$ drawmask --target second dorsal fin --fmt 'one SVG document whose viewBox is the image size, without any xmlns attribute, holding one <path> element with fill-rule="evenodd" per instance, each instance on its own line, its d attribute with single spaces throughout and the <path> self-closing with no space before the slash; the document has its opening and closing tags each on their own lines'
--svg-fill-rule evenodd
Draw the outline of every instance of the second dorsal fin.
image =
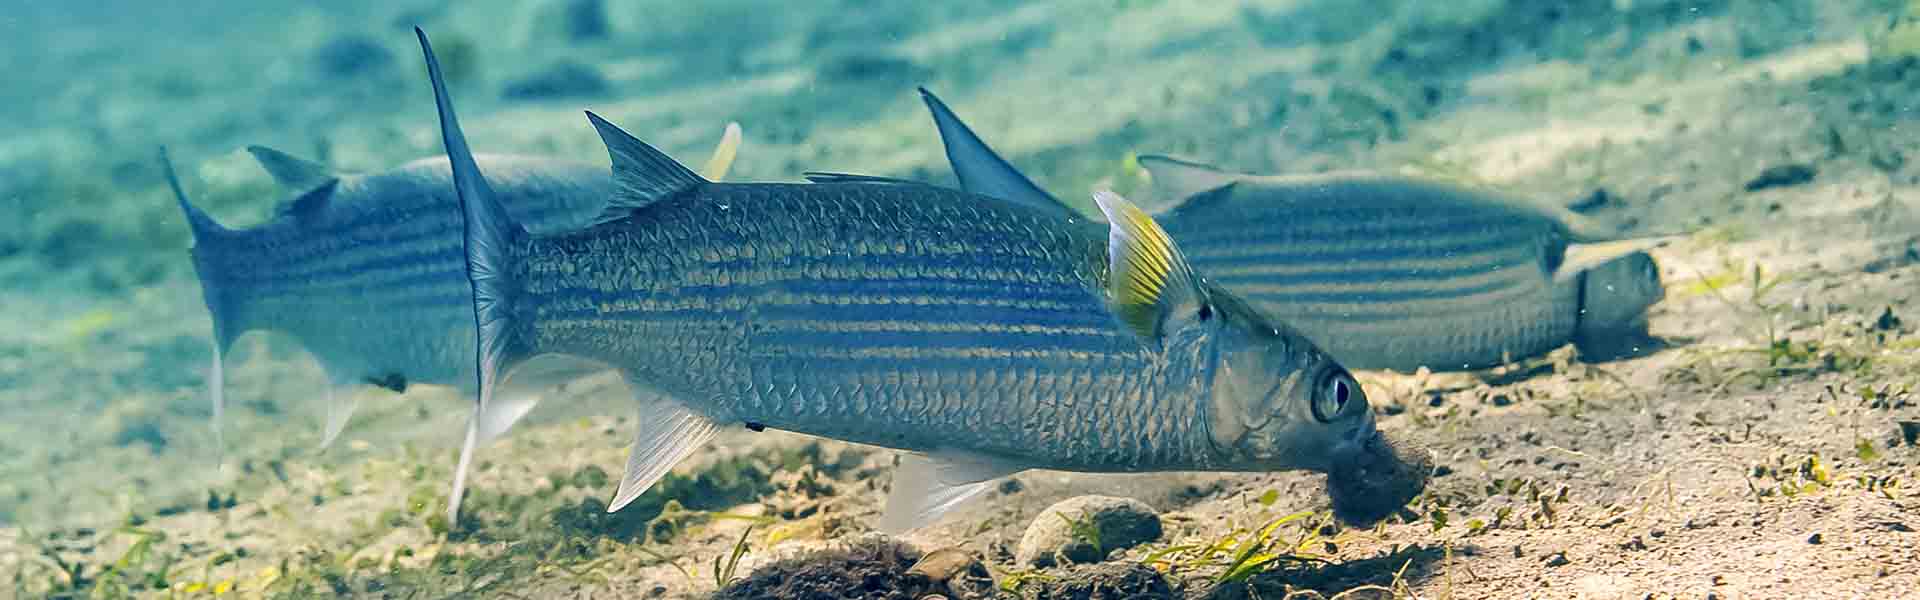
<svg viewBox="0 0 1920 600">
<path fill-rule="evenodd" d="M 328 179 L 336 179 L 339 175 L 320 163 L 296 157 L 284 152 L 261 145 L 250 145 L 246 149 L 275 180 L 280 185 L 291 190 L 302 191 L 313 188 Z"/>
<path fill-rule="evenodd" d="M 1078 212 L 1043 190 L 994 151 L 936 96 L 925 88 L 918 89 L 937 126 L 950 164 L 961 184 L 963 190 L 1024 205 L 1057 215 L 1071 217 L 1079 216 Z"/>
<path fill-rule="evenodd" d="M 600 135 L 610 155 L 616 190 L 606 209 L 597 221 L 602 223 L 624 217 L 635 210 L 709 182 L 683 165 L 590 111 L 586 115 Z"/>
</svg>

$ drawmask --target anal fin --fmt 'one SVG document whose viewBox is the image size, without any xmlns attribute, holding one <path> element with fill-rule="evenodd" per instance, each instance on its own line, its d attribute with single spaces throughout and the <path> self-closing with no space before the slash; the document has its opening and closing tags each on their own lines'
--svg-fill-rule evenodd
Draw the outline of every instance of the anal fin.
<svg viewBox="0 0 1920 600">
<path fill-rule="evenodd" d="M 889 533 L 901 533 L 930 524 L 967 500 L 987 490 L 991 481 L 1025 470 L 1029 467 L 998 459 L 976 455 L 936 453 L 932 455 L 906 454 L 901 456 L 879 525 L 879 530 Z"/>
<path fill-rule="evenodd" d="M 624 473 L 615 497 L 608 505 L 608 513 L 617 511 L 633 501 L 664 476 L 678 463 L 712 438 L 719 426 L 710 419 L 672 400 L 658 398 L 642 404 L 642 412 Z M 648 397 L 639 385 L 635 384 L 636 397 Z"/>
</svg>

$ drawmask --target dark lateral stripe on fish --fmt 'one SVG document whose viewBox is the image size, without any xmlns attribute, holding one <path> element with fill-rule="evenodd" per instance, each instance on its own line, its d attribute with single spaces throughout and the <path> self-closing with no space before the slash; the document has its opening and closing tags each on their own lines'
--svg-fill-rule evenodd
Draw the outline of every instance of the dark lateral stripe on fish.
<svg viewBox="0 0 1920 600">
<path fill-rule="evenodd" d="M 1206 257 L 1209 262 L 1217 262 L 1225 258 L 1245 259 L 1249 262 L 1292 264 L 1307 261 L 1356 261 L 1385 262 L 1428 259 L 1445 259 L 1467 254 L 1504 251 L 1513 248 L 1535 248 L 1540 237 L 1532 232 L 1511 233 L 1491 232 L 1485 234 L 1444 237 L 1399 237 L 1370 233 L 1359 239 L 1324 240 L 1284 239 L 1249 240 L 1215 246 L 1205 245 L 1191 254 Z"/>
<path fill-rule="evenodd" d="M 1384 213 L 1377 209 L 1355 209 L 1335 211 L 1313 210 L 1292 210 L 1293 206 L 1279 205 L 1268 211 L 1236 211 L 1230 215 L 1239 227 L 1213 227 L 1209 225 L 1220 222 L 1220 218 L 1169 220 L 1168 233 L 1190 237 L 1196 243 L 1216 243 L 1226 241 L 1271 241 L 1261 230 L 1247 228 L 1245 224 L 1268 222 L 1282 223 L 1302 240 L 1349 240 L 1364 236 L 1376 236 L 1380 239 L 1422 239 L 1453 236 L 1469 233 L 1502 231 L 1512 222 L 1508 215 L 1476 213 L 1463 215 L 1436 211 L 1425 211 L 1409 214 Z"/>
<path fill-rule="evenodd" d="M 1338 321 L 1344 336 L 1346 325 L 1350 323 L 1379 322 L 1430 322 L 1435 311 L 1446 311 L 1449 315 L 1448 322 L 1470 320 L 1483 308 L 1495 313 L 1501 308 L 1488 305 L 1518 300 L 1541 293 L 1538 288 L 1527 286 L 1512 286 L 1473 296 L 1445 296 L 1420 300 L 1360 302 L 1353 298 L 1328 298 L 1314 304 L 1302 304 L 1298 298 L 1268 296 L 1255 293 L 1246 294 L 1249 299 L 1275 308 L 1274 317 L 1285 319 L 1299 319 L 1319 317 L 1323 320 Z"/>
</svg>

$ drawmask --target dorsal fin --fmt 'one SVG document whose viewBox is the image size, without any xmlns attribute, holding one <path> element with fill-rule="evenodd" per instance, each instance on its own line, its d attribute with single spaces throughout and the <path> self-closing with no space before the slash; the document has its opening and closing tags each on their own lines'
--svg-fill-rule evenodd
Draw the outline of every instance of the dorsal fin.
<svg viewBox="0 0 1920 600">
<path fill-rule="evenodd" d="M 967 191 L 1020 204 L 1064 217 L 1078 217 L 1079 213 L 1040 188 L 995 152 L 937 97 L 925 88 L 918 88 L 932 115 L 940 134 L 949 161 L 963 189 Z"/>
<path fill-rule="evenodd" d="M 326 179 L 317 186 L 283 203 L 278 210 L 279 214 L 304 219 L 310 219 L 320 214 L 339 185 L 339 179 Z"/>
<path fill-rule="evenodd" d="M 1161 155 L 1142 155 L 1136 161 L 1150 174 L 1153 190 L 1152 197 L 1144 201 L 1142 209 L 1151 214 L 1162 214 L 1184 203 L 1187 199 L 1244 179 L 1249 176 L 1211 166 Z"/>
<path fill-rule="evenodd" d="M 616 192 L 596 224 L 625 217 L 633 211 L 684 191 L 710 182 L 653 147 L 625 132 L 589 110 L 586 116 L 599 133 L 610 155 Z"/>
<path fill-rule="evenodd" d="M 304 159 L 262 145 L 250 145 L 246 149 L 281 186 L 291 190 L 302 191 L 311 189 L 330 179 L 337 179 L 338 175 L 322 164 Z"/>
<path fill-rule="evenodd" d="M 928 185 L 921 182 L 897 178 L 878 176 L 845 173 L 808 171 L 802 174 L 809 182 L 820 184 L 831 183 L 859 183 L 905 185 Z"/>
</svg>

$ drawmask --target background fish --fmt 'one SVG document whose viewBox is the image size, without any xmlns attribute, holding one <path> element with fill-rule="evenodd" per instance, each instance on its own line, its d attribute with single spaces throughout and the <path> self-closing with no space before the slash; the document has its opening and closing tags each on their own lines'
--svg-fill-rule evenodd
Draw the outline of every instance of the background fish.
<svg viewBox="0 0 1920 600">
<path fill-rule="evenodd" d="M 1139 159 L 1154 179 L 1157 202 L 1146 206 L 1183 247 L 1192 263 L 1213 281 L 1241 295 L 1277 319 L 1297 327 L 1351 368 L 1411 371 L 1423 366 L 1436 370 L 1477 369 L 1541 354 L 1572 341 L 1587 355 L 1618 354 L 1622 342 L 1645 341 L 1644 311 L 1664 294 L 1653 260 L 1641 251 L 1568 263 L 1569 244 L 1612 240 L 1611 232 L 1568 210 L 1453 185 L 1394 176 L 1353 173 L 1305 176 L 1251 176 L 1158 156 Z M 1072 211 L 1002 159 L 933 94 L 921 89 L 962 187 L 1053 211 Z"/>
<path fill-rule="evenodd" d="M 214 326 L 212 367 L 208 378 L 216 431 L 224 408 L 224 354 L 239 337 L 255 330 L 289 334 L 314 356 L 326 374 L 324 447 L 334 440 L 350 419 L 360 387 L 370 385 L 401 392 L 411 384 L 458 385 L 469 384 L 473 337 L 459 215 L 447 157 L 425 158 L 379 174 L 344 174 L 270 148 L 254 146 L 248 149 L 279 183 L 295 193 L 266 224 L 235 230 L 222 226 L 190 203 L 168 164 L 165 172 L 194 233 L 193 261 Z M 529 156 L 488 155 L 477 158 L 497 175 L 499 199 L 534 232 L 575 229 L 599 213 L 613 187 L 604 166 Z M 576 370 L 524 377 L 487 414 L 479 415 L 481 444 L 505 431 L 532 407 L 546 387 L 584 375 Z M 740 140 L 740 126 L 730 123 L 706 168 L 713 177 L 725 176 Z"/>
<path fill-rule="evenodd" d="M 883 526 L 895 530 L 925 523 L 1000 477 L 1029 468 L 1104 471 L 1311 469 L 1367 482 L 1336 482 L 1337 515 L 1368 524 L 1396 511 L 1424 486 L 1424 475 L 1377 433 L 1365 396 L 1343 369 L 1301 336 L 1198 277 L 1151 218 L 1113 194 L 1095 197 L 1114 224 L 1106 228 L 940 187 L 880 183 L 716 185 L 589 112 L 612 156 L 617 190 L 601 225 L 545 237 L 526 233 L 497 201 L 467 149 L 425 34 L 419 34 L 439 104 L 445 142 L 467 221 L 467 249 L 478 337 L 477 380 L 483 405 L 518 366 L 543 356 L 570 356 L 614 366 L 637 384 L 665 393 L 645 400 L 632 453 L 612 510 L 625 505 L 724 426 L 769 427 L 916 452 L 895 477 Z"/>
</svg>

